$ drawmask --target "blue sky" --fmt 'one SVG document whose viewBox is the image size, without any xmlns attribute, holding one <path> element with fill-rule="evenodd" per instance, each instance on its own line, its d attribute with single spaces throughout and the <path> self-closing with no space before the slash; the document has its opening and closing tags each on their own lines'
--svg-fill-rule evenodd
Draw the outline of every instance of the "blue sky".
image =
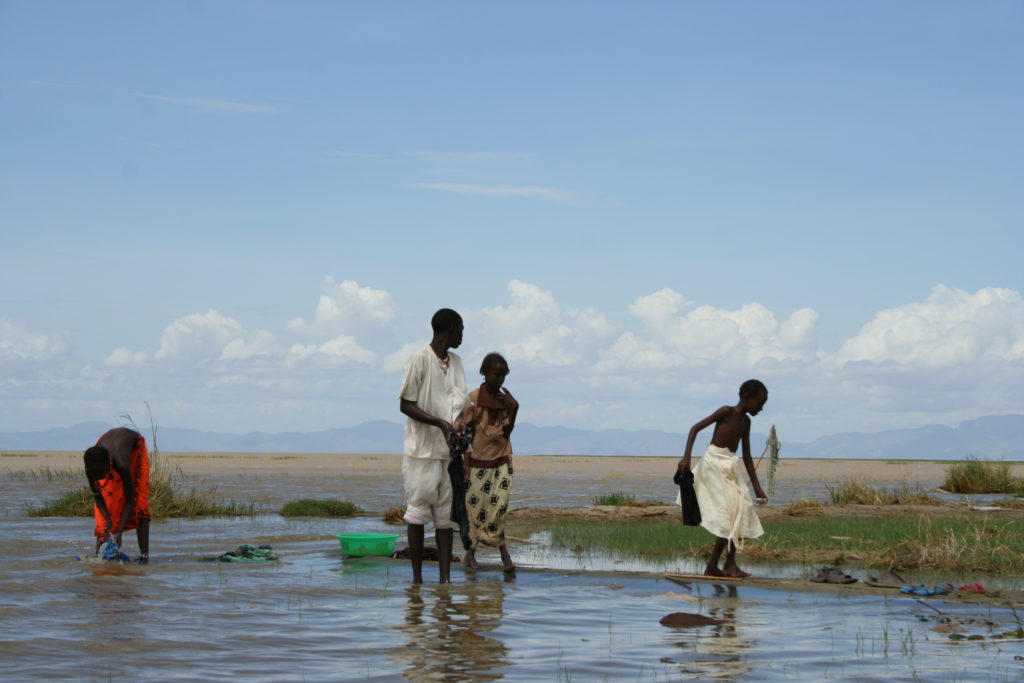
<svg viewBox="0 0 1024 683">
<path fill-rule="evenodd" d="M 760 376 L 772 395 L 758 422 L 775 423 L 784 439 L 958 421 L 1024 406 L 1024 316 L 1022 250 L 1024 4 L 1019 2 L 521 3 L 6 2 L 0 11 L 0 429 L 36 429 L 139 412 L 147 400 L 162 424 L 225 431 L 315 430 L 379 419 L 399 420 L 396 398 L 404 357 L 429 338 L 428 317 L 440 306 L 456 307 L 467 319 L 463 354 L 472 384 L 483 352 L 505 351 L 525 421 L 582 428 L 629 427 L 681 431 L 734 396 L 740 381 Z"/>
</svg>

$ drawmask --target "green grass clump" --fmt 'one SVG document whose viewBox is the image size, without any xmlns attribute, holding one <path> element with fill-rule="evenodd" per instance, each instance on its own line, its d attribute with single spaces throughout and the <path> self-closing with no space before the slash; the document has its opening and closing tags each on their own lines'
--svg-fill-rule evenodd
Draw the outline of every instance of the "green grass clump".
<svg viewBox="0 0 1024 683">
<path fill-rule="evenodd" d="M 838 505 L 889 505 L 900 504 L 937 505 L 941 503 L 919 487 L 911 487 L 908 483 L 893 489 L 879 488 L 859 480 L 846 480 L 837 487 L 826 485 L 831 502 Z"/>
<path fill-rule="evenodd" d="M 364 511 L 353 503 L 336 499 L 311 499 L 307 498 L 286 503 L 281 510 L 280 515 L 288 517 L 347 517 L 362 513 Z"/>
<path fill-rule="evenodd" d="M 573 549 L 578 552 L 596 551 L 613 553 L 620 556 L 639 557 L 647 559 L 668 559 L 685 555 L 701 553 L 713 539 L 706 531 L 698 527 L 685 526 L 675 522 L 656 522 L 645 524 L 618 522 L 595 524 L 591 522 L 571 521 L 547 525 L 554 546 Z"/>
<path fill-rule="evenodd" d="M 982 461 L 972 457 L 948 466 L 942 488 L 950 492 L 967 494 L 976 493 L 1005 493 L 1024 495 L 1024 478 L 1014 476 L 1009 465 L 1004 462 Z"/>
<path fill-rule="evenodd" d="M 800 564 L 837 564 L 860 567 L 965 573 L 978 572 L 1024 575 L 1024 521 L 961 520 L 949 519 L 932 520 L 922 517 L 787 517 L 766 526 L 766 533 L 760 538 L 747 540 L 741 555 L 753 561 Z M 597 524 L 585 522 L 555 522 L 544 525 L 551 533 L 553 545 L 579 552 L 601 552 L 616 556 L 663 560 L 684 556 L 707 557 L 713 540 L 706 530 L 670 522 Z"/>
<path fill-rule="evenodd" d="M 640 507 L 663 506 L 668 504 L 660 501 L 652 500 L 642 500 L 637 498 L 633 495 L 622 491 L 614 491 L 597 495 L 592 498 L 593 505 L 598 506 L 617 506 Z"/>
</svg>

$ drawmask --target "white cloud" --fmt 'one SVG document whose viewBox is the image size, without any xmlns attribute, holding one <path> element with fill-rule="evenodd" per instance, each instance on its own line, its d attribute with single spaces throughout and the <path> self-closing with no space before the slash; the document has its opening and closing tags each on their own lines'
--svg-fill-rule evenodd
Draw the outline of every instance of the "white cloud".
<svg viewBox="0 0 1024 683">
<path fill-rule="evenodd" d="M 275 354 L 279 351 L 276 339 L 271 333 L 259 330 L 242 338 L 233 339 L 224 346 L 220 355 L 221 360 L 245 360 L 257 357 L 267 357 Z"/>
<path fill-rule="evenodd" d="M 111 352 L 104 362 L 107 366 L 114 367 L 127 367 L 143 365 L 148 357 L 145 351 L 134 351 L 124 348 L 117 348 Z"/>
<path fill-rule="evenodd" d="M 511 305 L 485 308 L 478 314 L 470 313 L 481 320 L 479 336 L 487 350 L 500 350 L 511 361 L 536 361 L 557 365 L 570 365 L 582 363 L 588 350 L 592 350 L 612 333 L 613 329 L 602 313 L 592 308 L 563 311 L 550 292 L 535 285 L 512 279 L 507 286 Z"/>
<path fill-rule="evenodd" d="M 726 364 L 737 369 L 752 369 L 762 362 L 808 362 L 817 359 L 821 353 L 813 345 L 814 326 L 819 314 L 808 308 L 800 309 L 780 324 L 772 312 L 759 303 L 745 304 L 736 310 L 717 309 L 711 306 L 700 306 L 683 315 L 683 310 L 693 304 L 681 294 L 667 288 L 635 300 L 629 307 L 630 313 L 646 326 L 645 331 L 623 333 L 604 354 L 598 369 L 612 372 L 624 369 L 643 370 L 662 370 L 674 367 Z"/>
<path fill-rule="evenodd" d="M 212 310 L 205 313 L 190 314 L 174 321 L 164 330 L 160 348 L 153 356 L 159 360 L 181 359 L 186 360 L 201 360 L 220 357 L 229 343 L 243 336 L 243 326 L 235 320 Z"/>
<path fill-rule="evenodd" d="M 336 283 L 332 277 L 325 276 L 322 286 L 323 292 L 319 298 L 312 323 L 308 323 L 299 317 L 288 322 L 288 329 L 293 332 L 331 334 L 353 333 L 353 328 L 370 322 L 377 325 L 390 322 L 395 316 L 396 309 L 392 296 L 387 291 L 358 286 L 357 281 L 347 280 Z"/>
<path fill-rule="evenodd" d="M 287 362 L 292 365 L 302 361 L 323 362 L 329 365 L 335 365 L 372 364 L 376 362 L 377 354 L 360 346 L 353 337 L 346 335 L 340 335 L 320 344 L 295 344 L 289 349 Z"/>
<path fill-rule="evenodd" d="M 413 186 L 420 188 L 473 196 L 526 198 L 561 203 L 575 203 L 583 201 L 583 196 L 576 192 L 558 188 L 530 185 L 493 185 L 471 184 L 441 183 L 420 183 Z"/>
<path fill-rule="evenodd" d="M 979 289 L 975 294 L 938 284 L 926 300 L 880 311 L 858 334 L 844 343 L 835 356 L 839 365 L 857 362 L 880 363 L 891 362 L 934 369 L 966 365 L 978 362 L 999 364 L 1024 360 L 1024 303 L 1019 292 L 1008 289 L 990 287 Z"/>
<path fill-rule="evenodd" d="M 138 93 L 136 97 L 182 106 L 205 112 L 220 112 L 254 114 L 275 114 L 279 112 L 276 108 L 264 105 L 258 105 L 229 100 L 213 98 L 177 97 Z"/>
<path fill-rule="evenodd" d="M 0 359 L 12 361 L 43 361 L 65 352 L 68 348 L 68 338 L 66 334 L 60 333 L 50 335 L 38 332 L 5 317 L 0 317 Z"/>
</svg>

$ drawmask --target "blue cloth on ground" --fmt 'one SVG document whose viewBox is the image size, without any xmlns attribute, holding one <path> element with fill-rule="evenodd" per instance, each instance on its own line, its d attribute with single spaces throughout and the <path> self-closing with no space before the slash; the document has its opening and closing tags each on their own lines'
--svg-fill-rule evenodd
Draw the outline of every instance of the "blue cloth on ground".
<svg viewBox="0 0 1024 683">
<path fill-rule="evenodd" d="M 127 563 L 131 561 L 129 556 L 121 551 L 119 545 L 112 541 L 107 540 L 101 547 L 99 553 L 100 559 L 107 561 L 118 561 L 123 563 Z"/>
</svg>

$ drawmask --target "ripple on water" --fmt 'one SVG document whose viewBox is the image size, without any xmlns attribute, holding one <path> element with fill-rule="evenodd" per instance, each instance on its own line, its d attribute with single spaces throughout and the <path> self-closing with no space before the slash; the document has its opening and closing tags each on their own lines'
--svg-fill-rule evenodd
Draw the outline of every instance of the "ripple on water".
<svg viewBox="0 0 1024 683">
<path fill-rule="evenodd" d="M 250 519 L 180 520 L 153 524 L 153 563 L 142 568 L 73 561 L 72 557 L 92 552 L 90 520 L 2 518 L 4 537 L 12 539 L 0 575 L 0 646 L 6 678 L 121 678 L 170 680 L 243 676 L 254 681 L 290 679 L 319 680 L 677 680 L 681 678 L 732 680 L 964 680 L 1018 680 L 1020 641 L 952 642 L 921 617 L 931 611 L 909 598 L 785 592 L 740 585 L 697 583 L 685 587 L 651 576 L 545 569 L 543 556 L 508 582 L 492 564 L 475 573 L 454 567 L 453 585 L 410 588 L 408 563 L 381 558 L 342 559 L 335 533 L 392 529 L 373 517 L 344 520 L 289 520 L 271 515 Z M 942 603 L 941 609 L 966 622 L 968 633 L 985 636 L 994 631 L 982 622 L 996 621 L 999 633 L 1015 625 L 1012 613 L 1002 608 Z M 202 562 L 243 542 L 268 542 L 283 555 L 281 561 L 261 566 Z M 669 612 L 697 613 L 723 621 L 716 625 L 677 629 L 662 627 L 658 621 Z M 433 581 L 437 565 L 427 563 L 424 576 Z"/>
</svg>

